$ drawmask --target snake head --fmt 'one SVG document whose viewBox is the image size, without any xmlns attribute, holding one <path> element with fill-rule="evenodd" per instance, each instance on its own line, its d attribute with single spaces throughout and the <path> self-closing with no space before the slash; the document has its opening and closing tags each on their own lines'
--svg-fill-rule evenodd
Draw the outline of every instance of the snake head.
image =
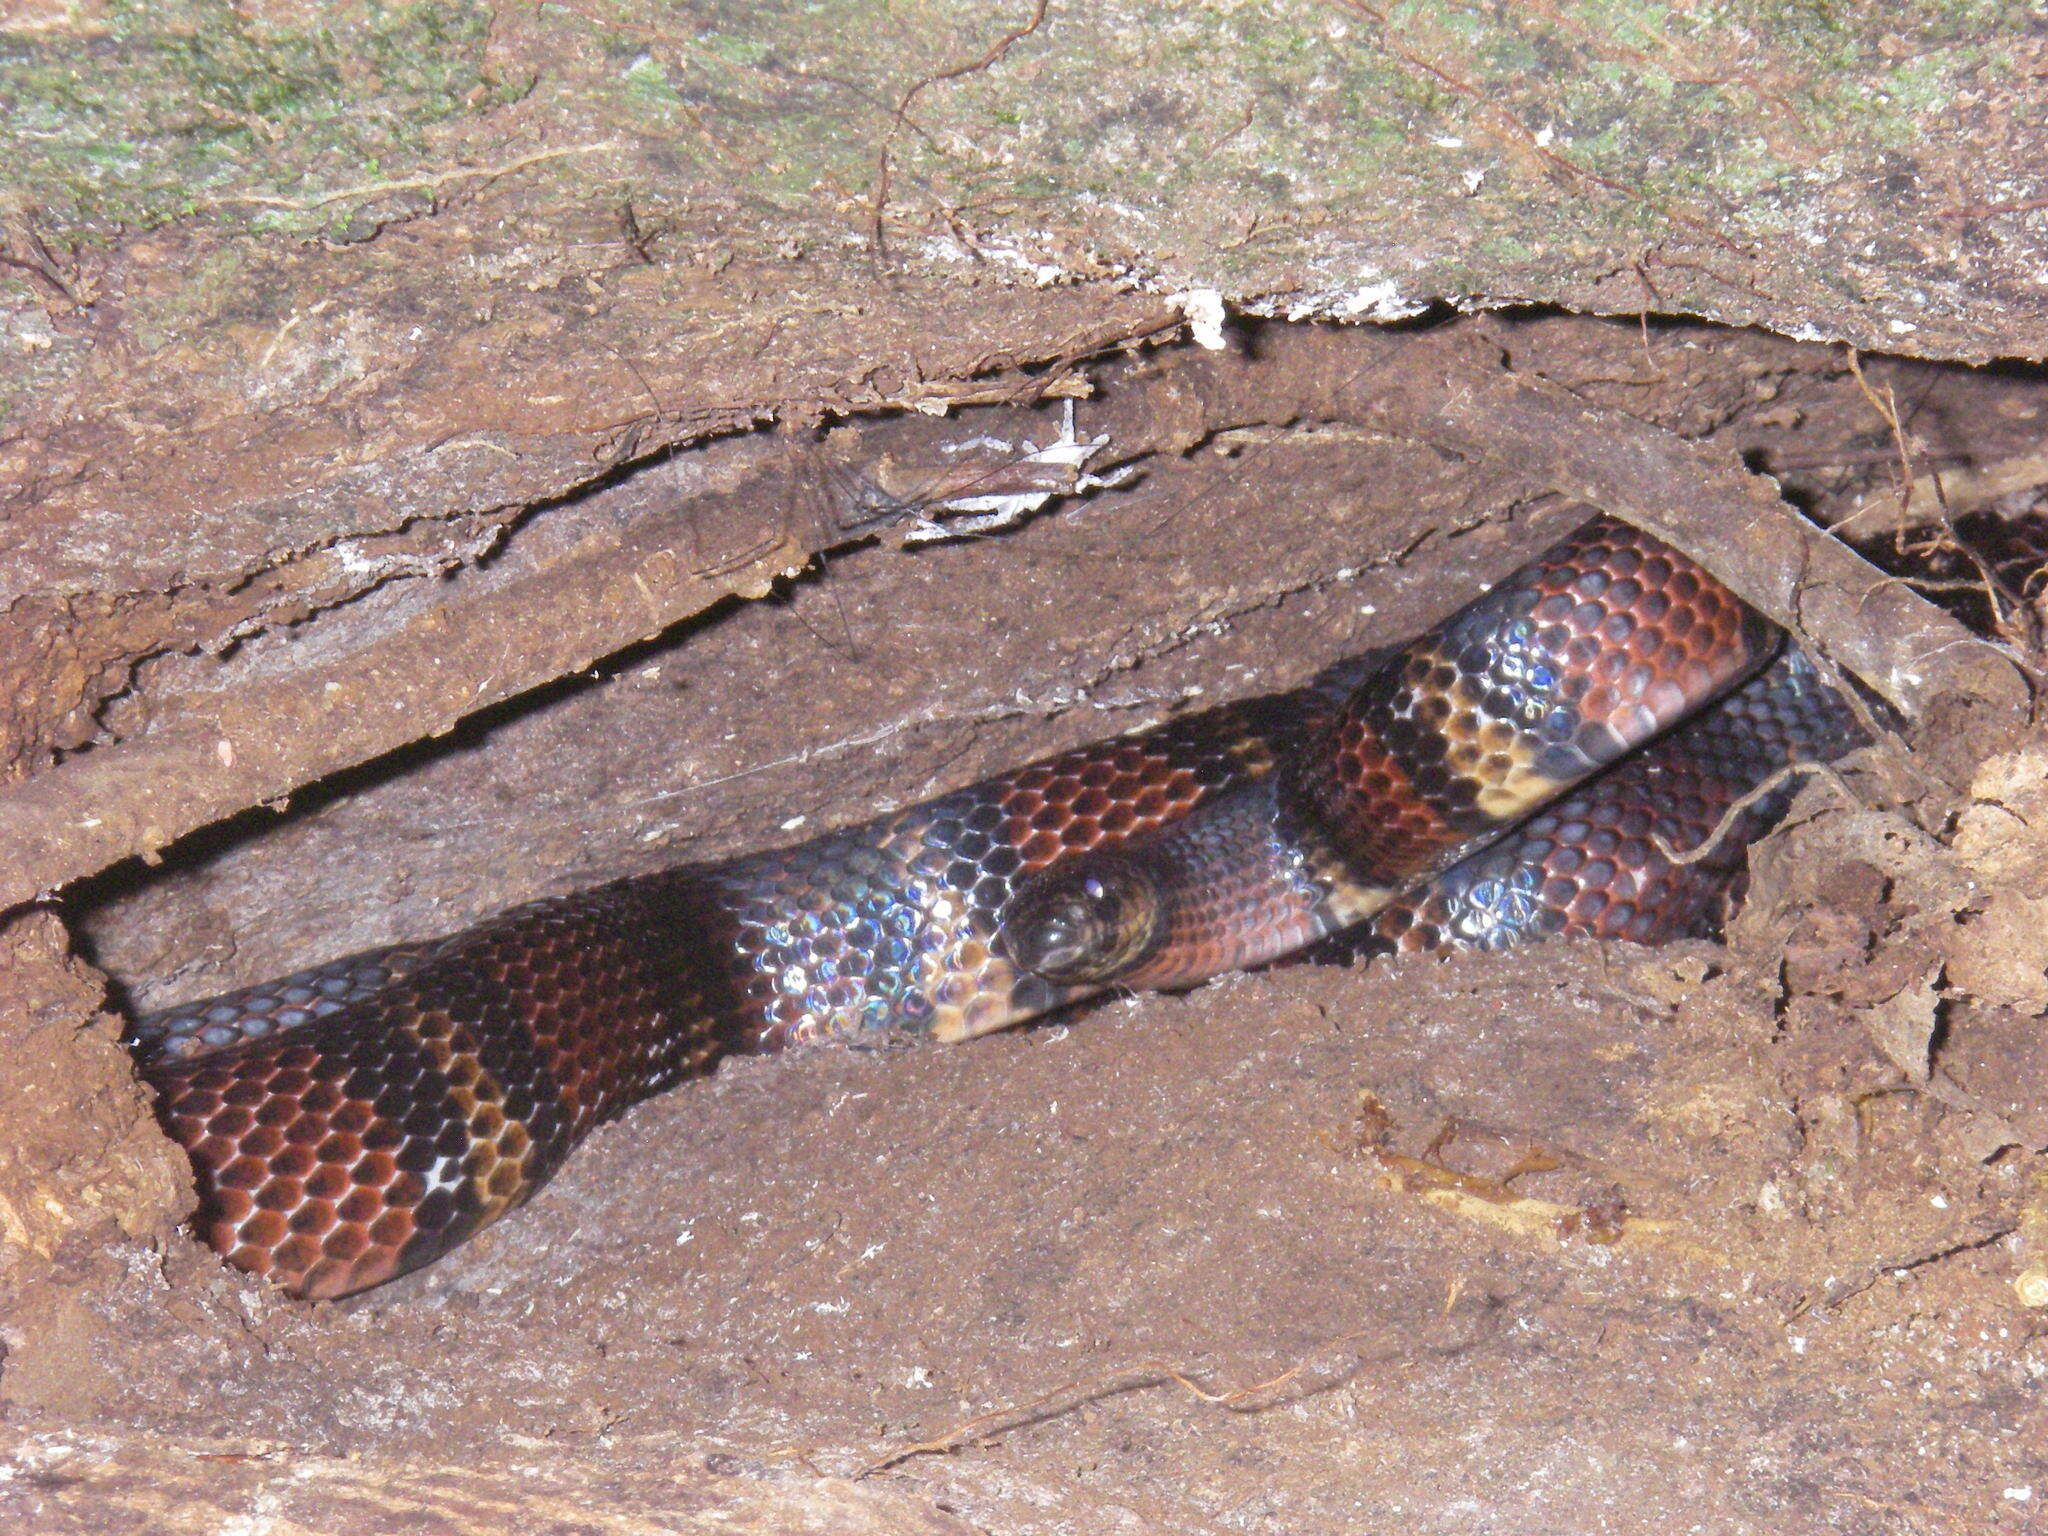
<svg viewBox="0 0 2048 1536">
<path fill-rule="evenodd" d="M 1134 860 L 1116 852 L 1095 852 L 1070 860 L 1025 883 L 1007 904 L 1000 926 L 1001 946 L 1018 967 L 1063 985 L 1105 985 L 1131 973 L 1158 950 L 1168 931 L 1168 900 L 1157 879 Z"/>
</svg>

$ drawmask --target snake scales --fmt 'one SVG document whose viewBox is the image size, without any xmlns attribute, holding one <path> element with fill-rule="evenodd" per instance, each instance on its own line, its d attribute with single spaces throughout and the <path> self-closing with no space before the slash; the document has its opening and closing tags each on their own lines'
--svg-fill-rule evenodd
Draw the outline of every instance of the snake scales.
<svg viewBox="0 0 2048 1536">
<path fill-rule="evenodd" d="M 1507 945 L 1558 932 L 1652 941 L 1701 930 L 1740 863 L 1741 835 L 1699 862 L 1676 863 L 1661 849 L 1699 844 L 1736 799 L 1793 758 L 1838 755 L 1861 739 L 1846 707 L 1770 626 L 1688 558 L 1612 518 L 1598 517 L 1407 648 L 1338 665 L 1300 691 L 1240 703 L 1076 750 L 794 847 L 637 877 L 519 907 L 443 939 L 370 952 L 138 1021 L 134 1049 L 168 1131 L 191 1155 L 202 1198 L 195 1229 L 230 1262 L 308 1298 L 346 1295 L 426 1264 L 531 1195 L 593 1126 L 732 1053 L 897 1030 L 960 1040 L 1027 1019 L 1107 985 L 1176 986 L 1326 941 L 1361 949 Z M 1747 812 L 1746 836 L 1773 814 L 1767 803 Z"/>
</svg>

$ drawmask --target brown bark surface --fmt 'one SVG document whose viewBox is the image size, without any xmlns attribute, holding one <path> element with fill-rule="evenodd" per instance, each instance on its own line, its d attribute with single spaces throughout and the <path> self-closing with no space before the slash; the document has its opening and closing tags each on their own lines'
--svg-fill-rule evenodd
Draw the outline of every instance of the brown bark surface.
<svg viewBox="0 0 2048 1536">
<path fill-rule="evenodd" d="M 1789 511 L 1890 530 L 2039 499 L 2048 214 L 2042 37 L 2026 6 L 1118 6 L 151 6 L 0 2 L 0 1378 L 10 1456 L 0 1522 L 37 1530 L 971 1530 L 1808 1530 L 2019 1529 L 2039 1497 L 2044 984 L 2038 745 L 2014 741 L 2039 668 L 2023 610 L 1987 642 Z M 1577 953 L 1249 979 L 955 1052 L 740 1064 L 605 1133 L 533 1208 L 428 1274 L 345 1308 L 300 1308 L 228 1276 L 175 1230 L 191 1192 L 120 1051 L 93 957 L 125 1006 L 193 996 L 615 874 L 792 839 L 1198 702 L 1292 684 L 1332 657 L 1414 632 L 1549 539 L 1560 496 L 1593 500 L 1679 541 L 1911 716 L 1912 748 L 1811 794 L 1728 952 Z M 1522 303 L 1760 328 L 1564 319 L 1328 327 Z M 897 547 L 952 502 L 1017 497 L 1003 537 Z M 1106 488 L 1026 463 L 1072 408 Z"/>
</svg>

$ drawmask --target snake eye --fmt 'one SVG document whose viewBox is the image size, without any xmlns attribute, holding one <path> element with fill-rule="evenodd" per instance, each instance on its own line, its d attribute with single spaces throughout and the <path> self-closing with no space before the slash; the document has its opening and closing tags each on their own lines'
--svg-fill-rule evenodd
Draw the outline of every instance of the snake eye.
<svg viewBox="0 0 2048 1536">
<path fill-rule="evenodd" d="M 1128 858 L 1110 852 L 1086 856 L 1086 864 L 1055 868 L 1024 885 L 1010 901 L 1000 924 L 1000 944 L 1015 964 L 1052 982 L 1071 985 L 1105 985 L 1130 972 L 1152 954 L 1163 937 L 1165 902 L 1153 878 Z"/>
</svg>

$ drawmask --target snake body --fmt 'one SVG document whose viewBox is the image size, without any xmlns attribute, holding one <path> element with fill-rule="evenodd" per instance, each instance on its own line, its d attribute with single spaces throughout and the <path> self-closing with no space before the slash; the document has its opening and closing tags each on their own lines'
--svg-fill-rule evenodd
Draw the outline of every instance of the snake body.
<svg viewBox="0 0 2048 1536">
<path fill-rule="evenodd" d="M 1499 950 L 1558 936 L 1657 944 L 1712 932 L 1742 881 L 1749 846 L 1780 820 L 1798 789 L 1797 780 L 1780 781 L 1738 811 L 1737 803 L 1795 762 L 1832 762 L 1870 740 L 1854 709 L 1799 648 L 1790 647 L 1757 678 L 1568 796 L 1546 807 L 1485 849 L 1399 897 L 1366 922 L 1330 940 L 1321 953 L 1330 958 L 1363 958 L 1390 952 L 1421 953 L 1445 948 Z"/>
<path fill-rule="evenodd" d="M 1127 848 L 1087 851 L 1034 881 L 1014 900 L 1004 922 L 1008 951 L 1037 974 L 1071 985 L 1178 986 L 1278 958 L 1378 914 L 1408 886 L 1436 874 L 1756 673 L 1777 652 L 1783 636 L 1695 562 L 1632 526 L 1598 515 L 1487 594 L 1381 662 L 1335 709 L 1310 722 L 1276 771 Z"/>
<path fill-rule="evenodd" d="M 231 1262 L 309 1298 L 345 1295 L 425 1264 L 529 1196 L 591 1127 L 730 1053 L 907 1031 L 958 1041 L 1033 1016 L 1079 994 L 1015 967 L 996 947 L 1000 918 L 1015 884 L 1072 853 L 1121 842 L 1183 816 L 1211 795 L 1268 771 L 1273 741 L 1316 699 L 1288 694 L 1232 706 L 1030 765 L 877 820 L 786 849 L 641 876 L 522 906 L 431 944 L 381 949 L 141 1020 L 134 1029 L 141 1070 L 157 1091 L 161 1120 L 192 1157 L 203 1199 L 196 1229 Z"/>
<path fill-rule="evenodd" d="M 1692 562 L 1623 524 L 1599 516 L 1489 594 L 1392 655 L 1342 663 L 1305 689 L 1221 708 L 1044 760 L 861 825 L 780 850 L 654 873 L 528 904 L 440 940 L 372 951 L 139 1021 L 135 1052 L 170 1134 L 190 1153 L 201 1191 L 197 1231 L 232 1263 L 308 1298 L 346 1295 L 423 1265 L 530 1196 L 592 1127 L 733 1052 L 906 1031 L 962 1040 L 1042 1013 L 1107 984 L 1169 985 L 1278 956 L 1366 917 L 1365 946 L 1512 942 L 1562 931 L 1657 939 L 1696 929 L 1729 867 L 1681 866 L 1688 893 L 1661 902 L 1645 892 L 1647 830 L 1663 826 L 1682 844 L 1787 757 L 1853 745 L 1853 727 L 1811 673 L 1782 660 L 1732 699 L 1533 822 L 1530 813 L 1759 671 L 1777 648 L 1776 632 Z M 1170 893 L 1175 915 L 1136 962 L 1097 932 L 1086 964 L 1066 964 L 1076 933 L 1042 919 L 1105 878 Z"/>
</svg>

